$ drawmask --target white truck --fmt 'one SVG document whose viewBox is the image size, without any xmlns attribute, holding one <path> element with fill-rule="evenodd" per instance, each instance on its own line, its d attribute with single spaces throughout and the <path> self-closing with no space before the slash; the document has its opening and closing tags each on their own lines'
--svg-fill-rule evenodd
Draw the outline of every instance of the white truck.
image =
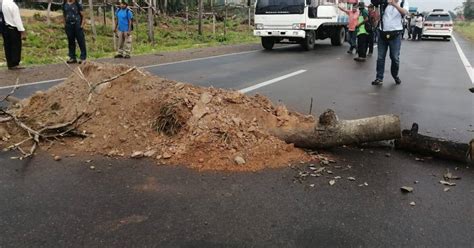
<svg viewBox="0 0 474 248">
<path fill-rule="evenodd" d="M 267 50 L 271 50 L 275 43 L 299 43 L 306 50 L 310 50 L 314 48 L 316 39 L 323 39 L 330 38 L 333 46 L 341 46 L 345 41 L 348 18 L 347 14 L 342 11 L 338 8 L 340 0 L 257 0 L 255 8 L 255 26 L 254 35 L 261 37 L 262 46 Z M 347 1 L 341 0 L 342 3 Z"/>
</svg>

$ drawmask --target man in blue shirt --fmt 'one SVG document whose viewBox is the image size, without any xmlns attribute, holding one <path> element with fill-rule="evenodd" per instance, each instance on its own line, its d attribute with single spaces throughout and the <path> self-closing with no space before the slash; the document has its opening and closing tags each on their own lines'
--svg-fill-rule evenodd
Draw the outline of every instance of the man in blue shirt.
<svg viewBox="0 0 474 248">
<path fill-rule="evenodd" d="M 84 17 L 82 13 L 83 9 L 82 5 L 75 0 L 64 0 L 63 7 L 63 15 L 65 23 L 65 29 L 67 36 L 68 41 L 69 57 L 68 63 L 77 63 L 76 56 L 76 39 L 79 46 L 81 52 L 80 55 L 81 62 L 85 60 L 87 55 L 86 50 L 86 46 L 85 37 L 83 29 L 84 23 Z"/>
<path fill-rule="evenodd" d="M 119 8 L 115 13 L 116 17 L 116 23 L 114 32 L 118 38 L 118 53 L 114 58 L 130 58 L 131 49 L 132 45 L 132 35 L 131 37 L 132 25 L 133 13 L 128 7 L 127 3 L 122 1 Z"/>
</svg>

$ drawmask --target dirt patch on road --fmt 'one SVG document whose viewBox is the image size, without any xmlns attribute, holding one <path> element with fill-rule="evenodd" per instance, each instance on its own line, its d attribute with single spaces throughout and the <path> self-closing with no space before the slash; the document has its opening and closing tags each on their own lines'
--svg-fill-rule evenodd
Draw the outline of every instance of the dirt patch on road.
<svg viewBox="0 0 474 248">
<path fill-rule="evenodd" d="M 126 71 L 130 72 L 110 82 L 99 85 L 91 95 L 88 82 L 74 74 L 63 83 L 45 92 L 38 92 L 30 98 L 23 101 L 20 108 L 11 110 L 26 124 L 36 130 L 75 119 L 82 112 L 87 113 L 79 122 L 85 122 L 77 128 L 86 138 L 69 138 L 54 142 L 52 149 L 55 154 L 68 154 L 74 151 L 96 153 L 116 157 L 154 158 L 161 163 L 174 164 L 182 164 L 201 169 L 228 170 L 257 170 L 270 167 L 284 166 L 292 162 L 308 161 L 311 157 L 303 151 L 271 135 L 270 130 L 283 127 L 289 128 L 293 125 L 311 125 L 315 122 L 312 117 L 290 112 L 283 106 L 273 106 L 269 99 L 259 95 L 250 97 L 235 91 L 227 91 L 222 89 L 204 88 L 160 78 L 123 65 L 114 65 L 89 62 L 80 68 L 90 85 L 95 85 L 105 79 L 109 79 Z M 0 142 L 2 147 L 18 142 L 27 137 L 26 133 L 11 121 L 3 125 L 11 137 Z"/>
</svg>

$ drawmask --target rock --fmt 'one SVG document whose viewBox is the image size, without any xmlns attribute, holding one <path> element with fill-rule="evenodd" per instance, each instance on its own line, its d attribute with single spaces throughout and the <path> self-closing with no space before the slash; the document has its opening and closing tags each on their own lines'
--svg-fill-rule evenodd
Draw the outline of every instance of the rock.
<svg viewBox="0 0 474 248">
<path fill-rule="evenodd" d="M 335 177 L 333 178 L 335 179 L 341 179 L 341 176 L 337 176 Z"/>
<path fill-rule="evenodd" d="M 93 161 L 91 160 L 86 160 L 85 163 L 91 163 Z"/>
<path fill-rule="evenodd" d="M 323 165 L 328 165 L 330 162 L 327 160 L 321 160 L 320 164 L 321 163 Z"/>
<path fill-rule="evenodd" d="M 151 157 L 155 155 L 156 154 L 156 150 L 150 150 L 146 152 L 143 154 L 145 157 Z"/>
<path fill-rule="evenodd" d="M 354 181 L 357 180 L 353 177 L 348 177 L 346 178 L 350 181 Z"/>
<path fill-rule="evenodd" d="M 175 86 L 176 89 L 183 89 L 185 85 L 184 83 L 176 83 Z"/>
<path fill-rule="evenodd" d="M 211 96 L 208 92 L 204 92 L 201 96 L 200 98 L 200 102 L 205 103 L 203 104 L 207 104 L 210 103 L 212 99 L 212 94 Z"/>
<path fill-rule="evenodd" d="M 315 187 L 315 184 L 310 184 L 309 186 L 311 187 Z"/>
<path fill-rule="evenodd" d="M 145 154 L 141 151 L 136 151 L 131 154 L 131 158 L 142 158 L 144 155 Z"/>
<path fill-rule="evenodd" d="M 234 162 L 239 165 L 243 165 L 247 162 L 240 156 L 236 156 L 234 159 Z"/>
<path fill-rule="evenodd" d="M 385 156 L 387 157 L 391 157 L 391 154 L 390 153 L 386 153 Z"/>
<path fill-rule="evenodd" d="M 192 110 L 193 118 L 197 121 L 202 118 L 202 117 L 208 113 L 208 109 L 204 104 L 200 103 L 197 103 Z"/>
<path fill-rule="evenodd" d="M 204 161 L 203 157 L 202 159 L 201 157 L 198 161 L 200 162 L 198 163 L 203 163 Z"/>
<path fill-rule="evenodd" d="M 91 165 L 89 168 L 89 169 L 94 170 L 95 170 L 95 166 Z"/>
<path fill-rule="evenodd" d="M 162 156 L 164 159 L 168 159 L 172 157 L 172 155 L 170 153 L 166 152 L 164 152 Z"/>
<path fill-rule="evenodd" d="M 412 206 L 415 206 L 417 204 L 414 202 L 410 202 L 411 207 Z"/>
<path fill-rule="evenodd" d="M 444 192 L 448 192 L 450 189 L 451 188 L 444 188 Z"/>
<path fill-rule="evenodd" d="M 334 180 L 330 180 L 329 182 L 329 186 L 330 184 L 331 186 L 335 184 L 336 181 Z"/>
<path fill-rule="evenodd" d="M 54 155 L 54 160 L 56 161 L 60 161 L 62 158 L 60 156 L 56 155 L 55 157 Z"/>
<path fill-rule="evenodd" d="M 454 175 L 448 170 L 448 172 L 443 176 L 445 180 L 459 180 L 462 178 Z"/>
<path fill-rule="evenodd" d="M 0 139 L 4 141 L 8 141 L 11 137 L 10 135 L 5 128 L 1 127 L 0 128 Z"/>
<path fill-rule="evenodd" d="M 414 184 L 418 184 L 420 182 L 418 181 L 414 181 Z"/>
<path fill-rule="evenodd" d="M 444 185 L 451 186 L 456 186 L 456 183 L 447 182 L 447 181 L 442 180 L 440 181 L 439 182 L 439 183 Z"/>
<path fill-rule="evenodd" d="M 404 187 L 401 187 L 401 191 L 405 193 L 410 193 L 414 191 L 413 187 L 406 186 L 402 186 Z"/>
<path fill-rule="evenodd" d="M 327 170 L 328 175 L 329 174 L 333 174 L 333 172 L 329 170 Z"/>
</svg>

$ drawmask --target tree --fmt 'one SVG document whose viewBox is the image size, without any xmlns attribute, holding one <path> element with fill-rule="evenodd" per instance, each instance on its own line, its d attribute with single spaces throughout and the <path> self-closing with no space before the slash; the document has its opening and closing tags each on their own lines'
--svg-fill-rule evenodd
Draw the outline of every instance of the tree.
<svg viewBox="0 0 474 248">
<path fill-rule="evenodd" d="M 474 0 L 466 0 L 463 5 L 464 7 L 464 17 L 469 20 L 474 20 Z"/>
</svg>

